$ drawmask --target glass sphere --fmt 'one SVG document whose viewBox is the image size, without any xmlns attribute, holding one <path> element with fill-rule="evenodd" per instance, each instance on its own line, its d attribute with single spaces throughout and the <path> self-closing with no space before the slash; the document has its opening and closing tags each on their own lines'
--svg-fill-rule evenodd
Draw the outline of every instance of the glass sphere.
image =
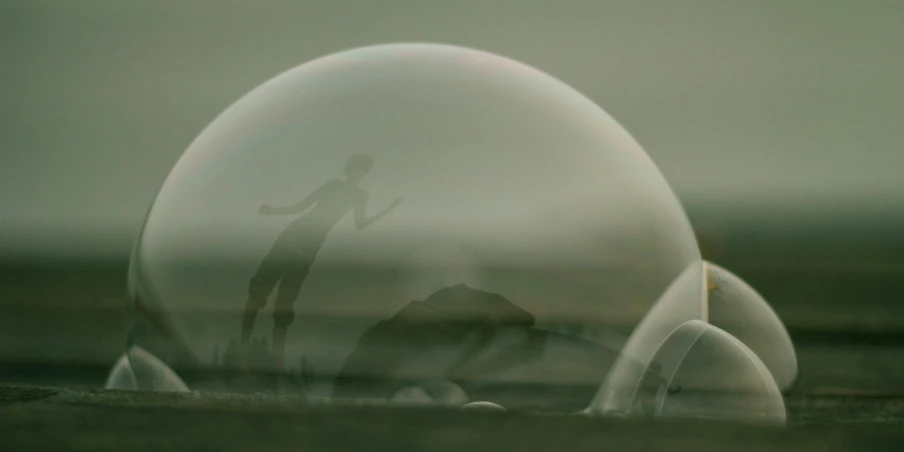
<svg viewBox="0 0 904 452">
<path fill-rule="evenodd" d="M 134 325 L 133 346 L 157 357 L 193 390 L 302 392 L 310 396 L 462 405 L 471 400 L 515 408 L 568 412 L 584 409 L 608 390 L 636 385 L 665 340 L 687 321 L 706 319 L 704 269 L 691 227 L 673 192 L 639 144 L 601 108 L 562 82 L 525 64 L 474 49 L 428 44 L 395 44 L 353 49 L 314 60 L 275 77 L 239 99 L 209 125 L 188 148 L 159 191 L 134 249 L 129 277 Z"/>
</svg>

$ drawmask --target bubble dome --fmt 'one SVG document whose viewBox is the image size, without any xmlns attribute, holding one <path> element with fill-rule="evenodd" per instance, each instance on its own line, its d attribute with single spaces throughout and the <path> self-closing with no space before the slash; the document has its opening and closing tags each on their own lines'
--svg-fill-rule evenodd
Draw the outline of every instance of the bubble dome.
<svg viewBox="0 0 904 452">
<path fill-rule="evenodd" d="M 133 251 L 129 279 L 132 325 L 128 348 L 108 380 L 122 386 L 240 392 L 295 392 L 317 397 L 463 405 L 472 402 L 553 412 L 634 413 L 654 368 L 677 374 L 687 391 L 744 393 L 731 401 L 678 410 L 677 403 L 661 404 L 654 416 L 712 414 L 740 407 L 784 419 L 784 406 L 769 371 L 745 344 L 708 322 L 706 270 L 687 216 L 666 181 L 638 143 L 600 107 L 561 81 L 521 63 L 479 50 L 436 44 L 388 44 L 342 51 L 298 66 L 262 84 L 231 105 L 191 143 L 157 194 Z M 135 382 L 148 374 L 179 379 L 173 384 Z M 717 385 L 721 374 L 750 384 Z M 725 357 L 743 357 L 707 367 L 700 363 Z M 128 369 L 137 360 L 153 372 Z"/>
<path fill-rule="evenodd" d="M 758 292 L 736 275 L 713 263 L 705 262 L 707 278 L 708 308 L 708 322 L 728 332 L 747 346 L 759 357 L 775 379 L 780 390 L 788 390 L 796 383 L 798 375 L 798 367 L 796 354 L 790 336 L 775 311 Z"/>
</svg>

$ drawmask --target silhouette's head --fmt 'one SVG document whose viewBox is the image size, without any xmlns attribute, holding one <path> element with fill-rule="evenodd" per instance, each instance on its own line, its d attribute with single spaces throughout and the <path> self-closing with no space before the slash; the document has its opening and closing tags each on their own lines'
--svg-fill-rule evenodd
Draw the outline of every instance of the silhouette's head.
<svg viewBox="0 0 904 452">
<path fill-rule="evenodd" d="M 344 172 L 346 176 L 349 180 L 359 180 L 371 170 L 374 160 L 372 156 L 364 154 L 359 154 L 351 157 L 346 164 Z"/>
</svg>

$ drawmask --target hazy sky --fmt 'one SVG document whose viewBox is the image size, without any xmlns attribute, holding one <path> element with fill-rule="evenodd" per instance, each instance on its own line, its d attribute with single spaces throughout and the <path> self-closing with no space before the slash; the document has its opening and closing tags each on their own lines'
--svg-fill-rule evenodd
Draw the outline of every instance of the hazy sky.
<svg viewBox="0 0 904 452">
<path fill-rule="evenodd" d="M 718 212 L 761 212 L 791 215 L 817 211 L 848 217 L 853 207 L 879 212 L 901 212 L 904 199 L 904 97 L 904 2 L 835 0 L 682 1 L 502 1 L 480 0 L 432 1 L 69 1 L 7 0 L 0 3 L 0 255 L 43 252 L 70 253 L 88 250 L 121 254 L 128 247 L 157 188 L 188 143 L 227 105 L 266 79 L 314 57 L 347 48 L 390 41 L 430 41 L 470 46 L 510 56 L 555 75 L 589 96 L 622 123 L 649 152 L 685 204 Z"/>
</svg>

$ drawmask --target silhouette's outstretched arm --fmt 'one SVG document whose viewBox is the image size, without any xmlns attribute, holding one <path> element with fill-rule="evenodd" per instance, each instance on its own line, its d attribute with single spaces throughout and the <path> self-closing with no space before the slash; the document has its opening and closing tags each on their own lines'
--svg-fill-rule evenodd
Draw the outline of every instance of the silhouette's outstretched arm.
<svg viewBox="0 0 904 452">
<path fill-rule="evenodd" d="M 275 207 L 265 203 L 260 209 L 260 213 L 267 215 L 285 215 L 298 214 L 303 212 L 317 203 L 323 190 L 330 183 L 328 182 L 313 192 L 301 201 L 293 205 L 282 207 Z"/>
<path fill-rule="evenodd" d="M 382 211 L 372 216 L 368 217 L 366 214 L 366 206 L 368 197 L 365 193 L 355 206 L 354 213 L 355 227 L 360 230 L 365 228 L 380 220 L 391 212 L 402 200 L 402 198 L 398 198 L 392 202 L 389 206 Z"/>
</svg>

